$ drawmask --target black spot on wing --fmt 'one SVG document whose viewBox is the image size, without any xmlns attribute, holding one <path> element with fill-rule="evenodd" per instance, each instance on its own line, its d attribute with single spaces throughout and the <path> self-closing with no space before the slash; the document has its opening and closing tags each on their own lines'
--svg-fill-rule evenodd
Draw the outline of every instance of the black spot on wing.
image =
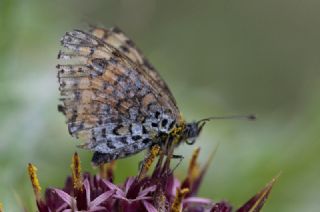
<svg viewBox="0 0 320 212">
<path fill-rule="evenodd" d="M 175 123 L 175 120 L 173 120 L 170 124 L 168 128 L 170 130 L 174 127 Z"/>
<path fill-rule="evenodd" d="M 155 114 L 155 118 L 158 119 L 161 113 L 158 111 L 156 111 Z"/>
<path fill-rule="evenodd" d="M 103 128 L 101 131 L 101 136 L 104 138 L 106 138 L 106 128 Z"/>
<path fill-rule="evenodd" d="M 122 33 L 122 32 L 119 27 L 114 27 L 110 30 L 113 32 L 117 34 Z"/>
<path fill-rule="evenodd" d="M 148 132 L 146 128 L 144 127 L 146 126 L 142 126 L 142 133 L 144 134 L 148 134 Z"/>
<path fill-rule="evenodd" d="M 147 144 L 151 143 L 153 141 L 149 138 L 146 138 L 142 140 L 142 143 Z"/>
<path fill-rule="evenodd" d="M 64 113 L 62 114 L 66 115 L 65 107 L 62 105 L 58 105 L 58 107 L 57 107 L 59 112 Z"/>
<path fill-rule="evenodd" d="M 133 125 L 131 124 L 130 123 L 129 130 L 130 134 L 132 135 L 133 134 L 133 130 L 132 129 Z"/>
<path fill-rule="evenodd" d="M 128 39 L 127 41 L 126 39 L 126 44 L 131 47 L 134 47 L 135 45 L 133 41 Z"/>
<path fill-rule="evenodd" d="M 141 139 L 142 137 L 139 135 L 134 135 L 136 136 L 132 136 L 132 140 L 137 141 Z"/>
<path fill-rule="evenodd" d="M 128 53 L 129 51 L 129 49 L 125 46 L 120 46 L 120 49 L 124 52 Z"/>
<path fill-rule="evenodd" d="M 167 119 L 163 119 L 161 122 L 161 126 L 164 127 L 166 127 L 167 123 L 168 125 L 168 120 Z"/>
<path fill-rule="evenodd" d="M 127 137 L 120 137 L 119 140 L 121 143 L 126 145 L 127 143 L 128 145 Z"/>
<path fill-rule="evenodd" d="M 116 149 L 116 148 L 113 144 L 111 140 L 108 140 L 106 143 L 107 147 L 111 149 Z"/>
</svg>

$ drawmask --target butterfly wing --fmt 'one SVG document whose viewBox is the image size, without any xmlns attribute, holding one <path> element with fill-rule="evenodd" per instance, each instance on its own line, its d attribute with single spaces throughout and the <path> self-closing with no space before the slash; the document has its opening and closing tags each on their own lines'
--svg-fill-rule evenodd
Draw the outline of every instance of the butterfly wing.
<svg viewBox="0 0 320 212">
<path fill-rule="evenodd" d="M 170 94 L 164 86 L 138 63 L 125 54 L 115 45 L 111 45 L 93 34 L 77 30 L 68 33 L 62 38 L 61 43 L 65 48 L 57 57 L 65 62 L 57 66 L 61 97 L 63 104 L 59 106 L 59 110 L 65 114 L 70 134 L 75 137 L 84 139 L 86 143 L 82 146 L 104 156 L 104 162 L 127 156 L 138 152 L 148 147 L 156 140 L 159 133 L 167 133 L 181 120 L 178 109 Z"/>
<path fill-rule="evenodd" d="M 166 83 L 148 60 L 143 54 L 137 47 L 133 41 L 122 31 L 118 27 L 114 27 L 109 29 L 107 29 L 96 27 L 92 27 L 90 31 L 92 34 L 101 39 L 105 42 L 117 49 L 124 55 L 125 55 L 136 64 L 140 66 L 142 70 L 146 72 L 163 90 L 166 94 L 170 96 L 172 102 L 176 103 L 175 99 Z"/>
</svg>

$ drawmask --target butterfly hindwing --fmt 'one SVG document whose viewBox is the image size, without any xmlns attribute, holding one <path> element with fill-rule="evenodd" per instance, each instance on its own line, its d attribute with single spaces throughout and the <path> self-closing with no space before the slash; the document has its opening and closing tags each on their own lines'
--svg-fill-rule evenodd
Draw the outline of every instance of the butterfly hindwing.
<svg viewBox="0 0 320 212">
<path fill-rule="evenodd" d="M 167 88 L 160 78 L 156 79 L 146 71 L 140 62 L 144 60 L 137 50 L 136 56 L 129 56 L 113 41 L 104 39 L 96 33 L 91 34 L 78 30 L 66 33 L 61 42 L 66 50 L 60 52 L 58 58 L 66 62 L 57 66 L 62 104 L 58 109 L 65 114 L 70 134 L 86 141 L 85 147 L 100 154 L 106 155 L 104 162 L 136 153 L 146 148 L 157 140 L 157 135 L 161 132 L 168 133 L 179 119 L 179 112 L 172 97 L 171 93 L 166 92 Z M 123 42 L 119 37 L 119 43 Z"/>
</svg>

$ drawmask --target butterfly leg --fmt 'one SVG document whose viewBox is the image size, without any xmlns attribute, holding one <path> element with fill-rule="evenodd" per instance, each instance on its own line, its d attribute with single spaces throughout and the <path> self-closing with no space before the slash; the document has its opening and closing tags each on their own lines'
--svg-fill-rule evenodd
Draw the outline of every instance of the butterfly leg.
<svg viewBox="0 0 320 212">
<path fill-rule="evenodd" d="M 108 163 L 104 163 L 99 165 L 99 175 L 102 179 L 106 179 L 110 181 L 111 182 L 113 182 L 114 176 L 114 172 L 115 162 L 117 161 L 113 160 L 112 161 Z"/>
<path fill-rule="evenodd" d="M 174 172 L 176 168 L 180 165 L 184 158 L 184 156 L 182 155 L 177 155 L 173 154 L 172 157 L 172 159 L 178 159 L 178 162 L 174 167 L 171 172 Z"/>
<path fill-rule="evenodd" d="M 138 170 L 141 170 L 143 166 L 144 162 L 144 160 L 140 160 L 142 161 L 139 161 L 138 166 Z"/>
<path fill-rule="evenodd" d="M 172 155 L 168 155 L 167 158 L 166 162 L 164 166 L 165 175 L 169 175 L 173 173 L 178 166 L 180 165 L 184 158 L 185 157 L 181 155 L 177 155 L 173 154 Z M 176 165 L 171 169 L 170 168 L 170 163 L 171 159 L 178 159 L 178 161 Z"/>
<path fill-rule="evenodd" d="M 161 147 L 157 144 L 151 147 L 148 154 L 142 163 L 142 166 L 139 173 L 138 177 L 138 181 L 144 177 L 144 176 L 150 168 L 152 164 L 156 157 L 157 156 L 159 155 Z"/>
</svg>

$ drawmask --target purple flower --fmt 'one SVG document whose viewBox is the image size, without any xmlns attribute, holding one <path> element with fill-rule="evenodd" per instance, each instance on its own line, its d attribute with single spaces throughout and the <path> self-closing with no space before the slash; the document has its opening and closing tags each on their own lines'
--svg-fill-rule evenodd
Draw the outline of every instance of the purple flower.
<svg viewBox="0 0 320 212">
<path fill-rule="evenodd" d="M 221 212 L 232 212 L 232 206 L 226 201 L 215 202 L 209 199 L 196 197 L 199 187 L 213 155 L 209 159 L 207 163 L 201 168 L 197 161 L 200 150 L 199 148 L 195 150 L 190 163 L 187 177 L 181 182 L 173 176 L 173 171 L 170 167 L 170 163 L 171 157 L 160 155 L 157 163 L 151 175 L 145 175 L 147 170 L 141 172 L 136 176 L 127 178 L 123 184 L 117 185 L 113 183 L 113 178 L 114 162 L 100 166 L 99 174 L 95 175 L 81 172 L 80 158 L 76 152 L 72 160 L 72 176 L 67 177 L 65 185 L 62 189 L 52 188 L 47 188 L 43 199 L 41 196 L 41 187 L 36 173 L 37 169 L 34 165 L 29 164 L 28 170 L 34 191 L 39 212 L 48 212 L 55 211 L 59 212 L 78 211 L 124 211 L 131 212 L 146 211 L 150 212 L 163 211 L 185 211 L 200 212 L 204 211 Z M 268 185 L 236 211 L 242 212 L 249 211 L 259 211 L 267 198 L 276 179 L 274 179 Z"/>
</svg>

